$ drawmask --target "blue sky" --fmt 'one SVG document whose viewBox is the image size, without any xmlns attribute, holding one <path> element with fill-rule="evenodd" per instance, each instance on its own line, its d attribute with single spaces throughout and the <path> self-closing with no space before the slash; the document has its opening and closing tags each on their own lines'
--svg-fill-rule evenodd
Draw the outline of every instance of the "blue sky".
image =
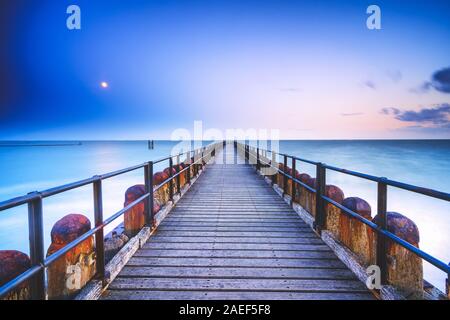
<svg viewBox="0 0 450 320">
<path fill-rule="evenodd" d="M 145 1 L 141 0 L 115 1 L 29 1 L 18 0 L 1 3 L 0 25 L 0 139 L 128 139 L 169 138 L 172 131 L 178 128 L 192 129 L 193 121 L 202 120 L 205 128 L 257 128 L 280 129 L 282 138 L 317 139 L 366 138 L 450 138 L 450 89 L 450 3 L 446 1 L 347 1 L 343 3 L 336 1 Z M 369 30 L 366 26 L 366 7 L 375 3 L 381 8 L 382 30 Z M 66 8 L 71 3 L 81 7 L 81 30 L 67 30 L 66 25 Z M 110 85 L 105 90 L 100 84 L 104 80 Z"/>
</svg>

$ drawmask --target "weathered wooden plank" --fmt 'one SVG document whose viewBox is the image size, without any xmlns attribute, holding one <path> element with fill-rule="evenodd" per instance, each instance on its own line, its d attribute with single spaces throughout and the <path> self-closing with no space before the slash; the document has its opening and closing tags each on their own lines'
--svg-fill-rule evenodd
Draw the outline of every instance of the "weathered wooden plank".
<svg viewBox="0 0 450 320">
<path fill-rule="evenodd" d="M 259 279 L 217 279 L 179 278 L 175 279 L 171 278 L 140 278 L 118 277 L 110 286 L 110 290 L 119 289 L 131 290 L 135 289 L 156 290 L 202 290 L 207 291 L 212 290 L 216 291 L 219 290 L 226 291 L 230 290 L 251 291 L 285 291 L 290 292 L 294 291 L 337 292 L 367 292 L 367 288 L 358 280 L 339 280 L 317 279 L 265 279 L 262 281 Z"/>
<path fill-rule="evenodd" d="M 160 258 L 162 257 L 153 258 L 132 257 L 127 264 L 130 266 L 201 266 L 246 267 L 278 267 L 293 268 L 297 267 L 322 268 L 346 268 L 344 264 L 338 259 L 332 260 L 308 259 L 301 259 L 263 258 L 259 259 L 251 258 L 237 258 L 233 259 L 227 258 Z"/>
<path fill-rule="evenodd" d="M 170 215 L 165 219 L 165 223 L 169 223 L 173 221 L 188 222 L 208 222 L 215 221 L 219 223 L 221 222 L 234 223 L 257 222 L 264 223 L 280 222 L 287 223 L 293 222 L 301 224 L 304 224 L 304 222 L 298 220 L 297 216 L 292 216 L 276 215 L 272 217 L 268 217 L 264 216 L 263 217 L 257 216 L 256 217 L 252 216 L 249 217 L 245 216 L 228 216 L 208 215 L 204 215 L 198 216 L 192 215 L 192 217 L 188 215 Z"/>
<path fill-rule="evenodd" d="M 285 212 L 270 213 L 272 212 L 241 212 L 243 211 L 227 212 L 222 211 L 220 212 L 210 212 L 206 211 L 204 212 L 185 212 L 176 214 L 177 217 L 183 217 L 192 216 L 203 217 L 208 216 L 206 217 L 222 218 L 226 217 L 237 218 L 241 217 L 246 218 L 275 218 L 277 219 L 281 217 L 294 218 L 299 216 L 295 214 L 290 212 L 283 213 Z"/>
<path fill-rule="evenodd" d="M 177 213 L 176 218 L 199 218 L 230 219 L 281 219 L 285 218 L 286 219 L 293 219 L 299 216 L 298 215 L 289 213 L 290 214 L 279 213 L 277 214 L 261 213 L 245 214 L 237 212 L 235 213 L 181 213 Z"/>
<path fill-rule="evenodd" d="M 243 242 L 239 243 L 231 242 L 207 242 L 203 243 L 198 241 L 194 242 L 190 242 L 186 241 L 182 242 L 155 242 L 151 241 L 144 245 L 145 248 L 174 249 L 236 249 L 238 248 L 244 250 L 293 250 L 316 251 L 326 251 L 330 250 L 329 247 L 323 244 L 316 245 L 312 245 L 292 243 L 271 243 Z"/>
<path fill-rule="evenodd" d="M 298 222 L 240 222 L 242 223 L 236 222 L 235 223 L 211 221 L 205 222 L 206 221 L 196 222 L 175 221 L 171 221 L 164 224 L 165 227 L 227 227 L 231 228 L 235 227 L 244 228 L 247 230 L 257 227 L 268 227 L 289 228 L 293 228 L 297 229 L 301 227 L 305 227 L 305 225 Z"/>
<path fill-rule="evenodd" d="M 197 202 L 194 204 L 177 204 L 177 211 L 194 210 L 205 210 L 205 205 L 210 211 L 215 210 L 227 209 L 234 210 L 248 210 L 263 209 L 284 210 L 288 210 L 288 207 L 285 203 L 284 205 L 280 204 L 276 204 L 270 205 L 261 203 L 260 205 L 256 205 L 253 203 L 244 204 L 244 203 L 235 204 L 227 203 L 215 203 Z"/>
<path fill-rule="evenodd" d="M 200 238 L 207 237 L 214 237 L 218 238 L 218 242 L 222 242 L 224 240 L 220 238 L 233 237 L 242 237 L 243 241 L 240 242 L 251 242 L 248 238 L 269 238 L 267 239 L 276 238 L 294 238 L 298 239 L 297 244 L 321 244 L 322 242 L 316 238 L 312 237 L 305 237 L 300 233 L 284 232 L 273 232 L 269 235 L 265 237 L 264 233 L 247 231 L 248 232 L 216 231 L 198 231 L 182 230 L 178 231 L 172 230 L 166 230 L 159 233 L 155 236 L 174 236 L 181 237 L 183 236 L 191 238 L 196 237 Z M 295 243 L 292 241 L 284 241 L 286 242 Z M 188 240 L 192 242 L 192 239 L 186 239 Z"/>
<path fill-rule="evenodd" d="M 254 243 L 298 243 L 296 240 L 300 238 L 317 239 L 313 236 L 305 235 L 298 236 L 293 237 L 285 236 L 284 235 L 279 237 L 275 236 L 262 237 L 248 236 L 241 236 L 243 235 L 236 236 L 227 234 L 223 236 L 216 234 L 212 236 L 204 236 L 196 234 L 191 235 L 181 234 L 177 233 L 176 235 L 157 235 L 150 241 L 164 243 L 175 242 L 200 243 L 208 242 L 211 243 L 243 243 L 247 242 Z"/>
<path fill-rule="evenodd" d="M 250 232 L 248 227 L 243 227 L 237 226 L 227 227 L 215 226 L 217 227 L 205 226 L 200 226 L 190 227 L 192 226 L 187 227 L 183 226 L 163 226 L 158 229 L 160 232 L 165 231 L 210 231 L 233 232 L 246 232 L 263 233 L 265 234 L 278 232 L 300 234 L 299 227 L 252 227 Z"/>
<path fill-rule="evenodd" d="M 184 239 L 192 242 L 194 238 L 198 237 L 201 243 L 205 241 L 204 237 L 215 237 L 219 239 L 212 241 L 221 242 L 228 240 L 220 238 L 237 237 L 241 237 L 241 242 L 249 242 L 249 239 L 258 239 L 257 242 L 263 242 L 259 239 L 268 239 L 264 242 L 269 243 L 272 238 L 284 238 L 289 239 L 283 242 L 302 244 L 323 244 L 317 237 L 305 237 L 301 233 L 273 232 L 269 235 L 259 232 L 254 232 L 250 231 L 244 232 L 235 232 L 229 231 L 225 232 L 217 231 L 193 231 L 183 230 L 179 231 L 169 230 L 158 232 L 151 241 L 158 241 L 156 237 L 168 237 L 172 236 L 181 237 L 188 237 L 191 239 Z"/>
<path fill-rule="evenodd" d="M 202 290 L 198 291 L 157 291 L 135 290 L 112 290 L 105 293 L 102 298 L 106 300 L 193 300 L 372 300 L 375 298 L 369 293 L 326 292 L 258 292 L 208 291 L 206 292 Z"/>
<path fill-rule="evenodd" d="M 186 250 L 164 250 L 142 249 L 137 252 L 134 256 L 137 257 L 176 257 L 180 258 L 184 257 L 189 258 L 203 257 L 228 258 L 303 258 L 326 259 L 336 259 L 336 257 L 332 251 L 319 252 L 313 251 L 254 251 L 234 249 L 232 250 L 216 250 L 212 249 L 206 250 L 200 250 L 196 249 L 192 250 L 184 249 Z"/>
<path fill-rule="evenodd" d="M 202 207 L 204 208 L 192 208 L 180 209 L 172 213 L 176 214 L 189 213 L 214 213 L 218 214 L 225 213 L 231 214 L 232 213 L 255 214 L 264 213 L 286 213 L 294 216 L 295 214 L 286 208 L 229 208 L 225 207 L 221 208 L 208 208 Z"/>
<path fill-rule="evenodd" d="M 355 277 L 351 271 L 347 269 L 336 269 L 304 268 L 273 268 L 263 267 L 255 268 L 223 267 L 177 267 L 140 267 L 126 266 L 119 275 L 123 277 L 164 277 L 168 278 L 172 277 L 203 278 L 228 278 L 241 279 L 254 278 L 263 279 L 265 278 L 274 279 L 350 279 L 355 280 Z"/>
</svg>

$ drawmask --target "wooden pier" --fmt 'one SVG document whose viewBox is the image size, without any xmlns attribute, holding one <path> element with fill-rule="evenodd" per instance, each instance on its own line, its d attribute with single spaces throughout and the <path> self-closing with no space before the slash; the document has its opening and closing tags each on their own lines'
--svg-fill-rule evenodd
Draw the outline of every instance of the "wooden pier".
<svg viewBox="0 0 450 320">
<path fill-rule="evenodd" d="M 132 257 L 103 294 L 102 299 L 301 299 L 375 299 L 372 294 L 360 280 L 336 257 L 334 253 L 280 196 L 255 171 L 249 164 L 214 164 L 210 165 L 177 204 L 146 243 Z M 227 148 L 225 156 L 228 160 L 236 157 L 234 148 Z"/>
<path fill-rule="evenodd" d="M 450 296 L 450 280 L 446 279 L 445 294 L 423 278 L 423 260 L 450 275 L 450 265 L 419 249 L 419 229 L 413 221 L 401 213 L 387 211 L 388 186 L 450 202 L 450 194 L 341 168 L 265 149 L 245 143 L 223 141 L 126 168 L 0 202 L 0 212 L 23 205 L 28 205 L 29 254 L 15 250 L 0 250 L 0 299 L 16 300 L 75 299 L 84 300 L 149 299 L 182 300 L 221 299 L 248 300 L 303 299 L 346 300 L 380 299 L 395 300 L 412 299 L 447 300 Z M 49 197 L 89 185 L 93 188 L 94 222 L 82 213 L 69 213 L 55 223 L 51 231 L 52 242 L 46 251 L 44 245 L 44 201 Z M 103 181 L 137 170 L 143 171 L 144 184 L 131 185 L 124 190 L 125 200 L 123 208 L 104 217 L 102 187 Z M 377 184 L 377 211 L 373 217 L 371 206 L 366 200 L 344 192 L 339 186 L 327 183 L 327 170 L 353 176 Z M 104 228 L 121 217 L 124 222 L 106 236 Z M 305 164 L 316 166 L 315 178 L 302 171 Z M 377 282 L 369 270 L 378 267 Z M 376 284 L 370 291 L 364 283 Z"/>
</svg>

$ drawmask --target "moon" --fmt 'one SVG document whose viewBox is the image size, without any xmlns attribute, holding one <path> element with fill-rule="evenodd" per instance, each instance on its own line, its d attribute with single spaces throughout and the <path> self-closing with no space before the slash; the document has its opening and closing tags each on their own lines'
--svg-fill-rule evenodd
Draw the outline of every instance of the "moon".
<svg viewBox="0 0 450 320">
<path fill-rule="evenodd" d="M 104 87 L 104 89 L 109 87 L 109 84 L 107 82 L 103 81 L 100 83 L 100 85 L 103 89 Z"/>
</svg>

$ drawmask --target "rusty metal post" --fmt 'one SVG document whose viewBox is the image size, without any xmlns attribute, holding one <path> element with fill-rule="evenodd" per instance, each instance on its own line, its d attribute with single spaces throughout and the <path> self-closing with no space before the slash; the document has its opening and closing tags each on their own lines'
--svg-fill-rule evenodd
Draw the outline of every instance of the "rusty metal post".
<svg viewBox="0 0 450 320">
<path fill-rule="evenodd" d="M 96 248 L 95 246 L 96 254 L 96 277 L 102 281 L 105 277 L 105 261 L 104 238 L 104 231 L 102 227 L 95 233 L 95 238 Z M 93 186 L 94 208 L 94 212 L 95 226 L 97 227 L 103 225 L 103 215 L 102 192 L 102 182 L 100 178 L 98 180 L 94 181 Z"/>
<path fill-rule="evenodd" d="M 288 180 L 286 176 L 284 174 L 283 176 L 283 197 L 287 192 Z M 284 157 L 284 161 L 283 172 L 287 174 L 287 156 L 285 153 Z"/>
<path fill-rule="evenodd" d="M 177 155 L 177 171 L 176 169 L 177 173 L 176 181 L 177 187 L 177 193 L 180 194 L 181 194 L 181 177 L 179 173 L 180 171 L 180 155 Z"/>
<path fill-rule="evenodd" d="M 257 159 L 256 168 L 258 172 L 260 169 L 260 156 L 259 141 L 257 141 L 257 157 L 256 155 Z"/>
<path fill-rule="evenodd" d="M 447 298 L 450 299 L 450 273 L 447 273 L 446 286 L 446 290 Z M 449 265 L 450 267 L 450 262 Z"/>
<path fill-rule="evenodd" d="M 387 186 L 385 182 L 382 181 L 386 178 L 382 178 L 378 183 L 377 194 L 377 214 L 379 217 L 379 221 L 378 225 L 379 229 L 383 230 L 387 230 Z M 377 233 L 376 259 L 376 262 L 381 272 L 381 283 L 386 285 L 387 281 L 387 245 L 385 237 L 379 233 Z"/>
<path fill-rule="evenodd" d="M 278 165 L 276 159 L 276 154 L 272 149 L 272 159 L 271 164 L 273 167 L 274 174 L 272 176 L 271 180 L 272 186 L 277 183 L 278 167 Z"/>
<path fill-rule="evenodd" d="M 36 199 L 28 203 L 28 213 L 29 235 L 30 260 L 32 266 L 39 265 L 43 266 L 44 260 L 43 219 L 42 204 L 42 197 L 36 192 L 38 196 Z M 44 269 L 42 269 L 33 277 L 30 283 L 31 291 L 31 298 L 34 300 L 45 300 L 45 278 Z"/>
<path fill-rule="evenodd" d="M 296 188 L 296 184 L 292 178 L 291 180 L 291 203 L 292 207 L 295 201 Z M 296 160 L 293 156 L 292 159 L 292 177 L 295 178 L 296 178 Z"/>
<path fill-rule="evenodd" d="M 245 145 L 245 163 L 248 164 L 249 164 L 249 147 L 247 143 Z"/>
<path fill-rule="evenodd" d="M 153 161 L 149 161 L 144 167 L 145 171 L 145 178 L 144 176 L 145 182 L 145 193 L 149 193 L 149 197 L 147 199 L 146 204 L 146 208 L 145 213 L 146 211 L 145 221 L 146 225 L 152 228 L 153 224 L 153 211 L 154 203 L 153 182 Z"/>
<path fill-rule="evenodd" d="M 234 152 L 233 163 L 236 164 L 238 163 L 238 151 L 237 142 L 238 141 L 234 140 Z"/>
<path fill-rule="evenodd" d="M 325 193 L 326 183 L 326 173 L 324 165 L 325 164 L 319 163 L 316 166 L 316 208 L 315 227 L 316 231 L 320 233 L 325 226 L 326 220 L 326 214 L 323 197 Z"/>
<path fill-rule="evenodd" d="M 226 140 L 224 140 L 223 143 L 223 164 L 226 164 L 226 158 L 227 160 L 226 156 L 227 148 Z"/>
<path fill-rule="evenodd" d="M 186 178 L 189 185 L 191 184 L 191 168 L 192 164 L 191 157 L 191 152 L 190 150 L 187 154 L 187 158 L 186 163 L 188 163 L 188 167 L 186 171 L 187 176 Z"/>
<path fill-rule="evenodd" d="M 169 159 L 169 172 L 170 170 L 169 178 L 170 176 L 169 185 L 169 200 L 172 201 L 173 201 L 173 160 L 172 155 Z"/>
</svg>

